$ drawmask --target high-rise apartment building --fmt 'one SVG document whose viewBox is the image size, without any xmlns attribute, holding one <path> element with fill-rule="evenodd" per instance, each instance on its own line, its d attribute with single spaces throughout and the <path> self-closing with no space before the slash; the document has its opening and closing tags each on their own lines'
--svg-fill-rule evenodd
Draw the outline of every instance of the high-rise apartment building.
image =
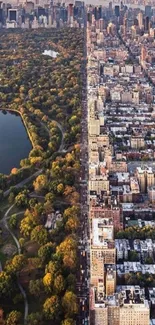
<svg viewBox="0 0 155 325">
<path fill-rule="evenodd" d="M 138 25 L 140 29 L 143 29 L 144 26 L 143 21 L 143 14 L 144 13 L 140 12 L 137 17 L 138 21 Z"/>
<path fill-rule="evenodd" d="M 112 265 L 110 264 L 115 264 L 116 256 L 116 252 L 113 239 L 114 235 L 114 230 L 113 223 L 112 219 L 106 218 L 93 218 L 91 221 L 91 231 L 92 235 L 91 242 L 90 259 L 91 277 L 91 283 L 96 289 L 96 294 L 103 297 L 105 293 L 105 281 L 108 285 L 109 290 L 114 286 L 112 278 L 110 276 L 110 272 L 112 275 L 112 267 L 105 269 L 105 264 Z"/>
<path fill-rule="evenodd" d="M 145 145 L 144 137 L 140 136 L 132 136 L 131 139 L 131 148 L 135 149 L 139 149 L 144 147 Z"/>
<path fill-rule="evenodd" d="M 73 4 L 71 3 L 69 3 L 68 8 L 68 24 L 71 25 L 73 24 Z"/>
<path fill-rule="evenodd" d="M 17 23 L 18 19 L 18 10 L 16 9 L 9 9 L 8 12 L 8 17 L 9 21 L 16 21 Z"/>
<path fill-rule="evenodd" d="M 92 191 L 99 195 L 100 195 L 105 192 L 108 192 L 109 190 L 109 180 L 107 175 L 103 176 L 97 176 L 93 178 L 89 181 L 89 187 L 90 191 Z"/>
<path fill-rule="evenodd" d="M 147 15 L 144 19 L 144 31 L 147 32 L 149 31 L 150 27 L 150 19 Z"/>
<path fill-rule="evenodd" d="M 120 8 L 117 4 L 115 7 L 115 13 L 116 17 L 119 17 L 120 15 Z"/>
<path fill-rule="evenodd" d="M 89 124 L 89 131 L 90 135 L 99 135 L 100 133 L 100 120 L 98 119 L 90 119 Z"/>
<path fill-rule="evenodd" d="M 120 325 L 145 325 L 149 324 L 150 320 L 150 313 L 148 301 L 145 298 L 145 291 L 144 289 L 139 287 L 140 286 L 120 286 L 122 287 L 118 287 L 118 294 L 120 306 Z"/>
<path fill-rule="evenodd" d="M 114 295 L 116 288 L 116 266 L 114 265 L 107 265 L 105 269 L 106 269 L 105 274 L 105 292 L 106 296 L 110 296 Z"/>
<path fill-rule="evenodd" d="M 145 47 L 143 46 L 142 45 L 141 52 L 141 61 L 145 61 L 147 56 L 147 51 Z"/>
<path fill-rule="evenodd" d="M 117 292 L 115 295 L 107 297 L 104 302 L 98 301 L 90 306 L 91 312 L 90 310 L 91 319 L 90 324 L 93 325 L 150 325 L 150 314 L 149 305 L 147 300 L 145 300 L 145 293 L 144 289 L 143 289 L 138 286 L 122 286 L 117 288 Z M 95 291 L 91 293 L 95 295 Z"/>
<path fill-rule="evenodd" d="M 151 203 L 155 204 L 155 186 L 150 186 L 152 187 L 148 187 L 148 193 L 149 199 Z"/>
<path fill-rule="evenodd" d="M 151 18 L 152 12 L 152 7 L 150 5 L 146 5 L 145 8 L 145 15 L 149 17 L 150 18 Z"/>
<path fill-rule="evenodd" d="M 4 20 L 4 12 L 2 8 L 0 8 L 0 24 L 3 24 Z"/>
<path fill-rule="evenodd" d="M 153 171 L 151 167 L 145 166 L 143 167 L 137 167 L 137 176 L 141 192 L 144 193 L 146 193 L 148 188 L 155 185 L 155 176 Z"/>
<path fill-rule="evenodd" d="M 111 206 L 108 207 L 103 205 L 104 206 L 98 206 L 98 203 L 96 202 L 93 203 L 90 210 L 90 218 L 104 218 L 108 220 L 109 219 L 113 225 L 115 229 L 121 229 L 122 227 L 122 209 L 118 206 L 111 203 Z"/>
</svg>

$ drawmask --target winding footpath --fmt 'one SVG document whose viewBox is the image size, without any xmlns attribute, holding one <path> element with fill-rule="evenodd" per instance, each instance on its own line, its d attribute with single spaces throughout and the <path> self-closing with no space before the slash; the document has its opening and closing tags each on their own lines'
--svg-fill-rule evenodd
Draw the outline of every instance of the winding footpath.
<svg viewBox="0 0 155 325">
<path fill-rule="evenodd" d="M 58 152 L 66 152 L 64 149 L 64 131 L 60 123 L 56 121 L 55 121 L 57 125 L 58 128 L 60 129 L 62 136 L 61 142 Z"/>
<path fill-rule="evenodd" d="M 57 126 L 57 128 L 59 128 L 61 132 L 62 136 L 60 147 L 59 146 L 58 152 L 65 152 L 64 147 L 64 131 L 60 123 L 55 120 L 49 119 L 50 122 L 54 122 Z M 50 138 L 51 136 L 50 131 L 47 126 L 47 125 L 38 119 L 37 119 L 39 122 L 45 129 L 49 135 Z"/>
<path fill-rule="evenodd" d="M 14 186 L 16 188 L 20 188 L 22 187 L 36 177 L 42 173 L 43 169 L 41 169 L 35 172 L 35 173 L 19 183 Z M 4 197 L 6 197 L 10 194 L 11 190 L 9 189 L 4 192 Z"/>
<path fill-rule="evenodd" d="M 9 218 L 9 216 L 8 216 L 10 212 L 14 206 L 16 204 L 14 204 L 10 206 L 5 213 L 2 220 L 1 221 L 5 227 L 12 237 L 17 247 L 18 254 L 21 254 L 21 248 L 18 240 L 14 234 L 9 227 L 7 221 Z M 29 307 L 28 304 L 27 296 L 25 291 L 21 285 L 19 281 L 17 281 L 19 289 L 23 297 L 24 301 L 24 324 L 26 324 L 27 320 Z M 23 211 L 16 214 L 17 215 L 23 214 Z"/>
</svg>

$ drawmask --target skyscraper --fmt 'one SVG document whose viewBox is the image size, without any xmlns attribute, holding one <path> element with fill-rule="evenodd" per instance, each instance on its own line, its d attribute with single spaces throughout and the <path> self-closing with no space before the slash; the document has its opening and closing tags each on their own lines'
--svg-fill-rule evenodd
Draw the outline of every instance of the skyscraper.
<svg viewBox="0 0 155 325">
<path fill-rule="evenodd" d="M 68 24 L 71 25 L 73 24 L 73 5 L 71 2 L 68 6 Z"/>
<path fill-rule="evenodd" d="M 8 12 L 8 17 L 9 21 L 16 21 L 17 23 L 18 17 L 18 10 L 16 9 L 9 9 Z"/>
<path fill-rule="evenodd" d="M 152 15 L 152 7 L 150 5 L 146 5 L 148 6 L 145 6 L 145 16 L 148 16 L 150 19 Z"/>
<path fill-rule="evenodd" d="M 138 19 L 138 24 L 140 29 L 144 28 L 143 27 L 143 14 L 144 13 L 140 12 L 137 17 Z"/>
<path fill-rule="evenodd" d="M 120 15 L 120 8 L 117 4 L 115 7 L 115 13 L 116 17 L 119 17 Z"/>
<path fill-rule="evenodd" d="M 144 18 L 144 31 L 147 32 L 149 31 L 150 27 L 150 21 L 149 16 L 148 16 Z"/>
</svg>

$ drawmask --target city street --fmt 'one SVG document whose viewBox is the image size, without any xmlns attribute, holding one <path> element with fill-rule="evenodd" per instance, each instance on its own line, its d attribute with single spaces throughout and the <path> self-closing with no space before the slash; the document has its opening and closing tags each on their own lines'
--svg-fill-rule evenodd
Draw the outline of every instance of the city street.
<svg viewBox="0 0 155 325">
<path fill-rule="evenodd" d="M 81 215 L 80 236 L 78 250 L 78 263 L 79 267 L 77 275 L 77 292 L 79 308 L 79 314 L 77 320 L 77 325 L 89 325 L 89 236 L 88 213 L 87 193 L 88 189 L 88 142 L 87 119 L 87 82 L 86 69 L 83 74 L 83 81 L 82 104 L 82 113 L 81 126 L 82 130 L 81 135 L 81 166 L 80 183 L 81 187 L 80 191 L 81 201 Z M 84 59 L 87 60 L 86 43 L 86 34 L 84 31 Z"/>
</svg>

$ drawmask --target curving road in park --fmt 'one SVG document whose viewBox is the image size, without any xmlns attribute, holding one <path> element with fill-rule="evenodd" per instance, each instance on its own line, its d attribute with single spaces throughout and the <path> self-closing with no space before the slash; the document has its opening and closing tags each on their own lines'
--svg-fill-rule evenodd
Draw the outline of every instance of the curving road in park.
<svg viewBox="0 0 155 325">
<path fill-rule="evenodd" d="M 12 237 L 17 247 L 18 254 L 21 254 L 21 248 L 19 242 L 17 238 L 9 227 L 8 224 L 9 214 L 12 209 L 13 208 L 15 204 L 14 204 L 10 206 L 5 213 L 1 221 L 5 227 Z M 25 325 L 27 320 L 29 307 L 28 303 L 27 296 L 25 291 L 21 285 L 19 281 L 17 281 L 19 289 L 23 297 L 24 301 L 24 323 Z M 17 215 L 23 214 L 23 211 L 16 214 Z"/>
</svg>

